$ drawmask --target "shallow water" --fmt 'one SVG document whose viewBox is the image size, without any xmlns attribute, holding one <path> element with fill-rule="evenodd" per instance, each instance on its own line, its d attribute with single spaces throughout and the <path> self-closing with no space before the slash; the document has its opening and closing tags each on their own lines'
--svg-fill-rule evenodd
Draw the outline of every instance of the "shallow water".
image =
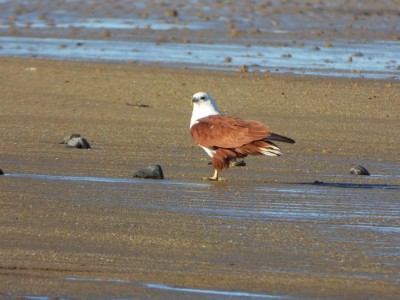
<svg viewBox="0 0 400 300">
<path fill-rule="evenodd" d="M 399 182 L 392 176 L 388 176 L 386 185 L 380 176 L 375 178 L 380 183 L 351 183 L 335 182 L 335 177 L 326 175 L 329 182 L 324 183 L 304 182 L 245 187 L 247 186 L 234 187 L 229 184 L 217 186 L 213 183 L 197 183 L 168 180 L 150 180 L 118 178 L 63 176 L 36 174 L 6 174 L 5 177 L 23 181 L 47 182 L 48 192 L 57 201 L 68 201 L 72 195 L 62 193 L 57 189 L 80 190 L 84 189 L 89 201 L 103 202 L 113 206 L 132 207 L 148 210 L 176 212 L 220 220 L 251 220 L 259 222 L 291 222 L 321 225 L 319 231 L 329 240 L 337 240 L 368 245 L 370 252 L 388 259 L 387 264 L 399 265 L 400 249 L 400 238 L 398 234 L 400 229 L 400 207 L 399 203 L 400 185 L 391 182 Z M 379 233 L 374 240 L 363 239 L 371 232 Z M 348 175 L 349 182 L 355 176 Z M 372 277 L 379 277 L 379 274 L 371 274 Z M 346 241 L 347 236 L 351 236 L 351 240 Z M 236 226 L 243 227 L 240 221 Z M 360 239 L 353 239 L 356 235 Z M 342 235 L 345 230 L 348 234 Z M 397 275 L 396 280 L 400 279 Z"/>
<path fill-rule="evenodd" d="M 277 174 L 276 180 L 270 177 L 271 183 L 215 183 L 168 180 L 149 180 L 130 178 L 123 178 L 9 173 L 1 177 L 9 183 L 3 187 L 18 186 L 23 187 L 24 193 L 37 195 L 41 198 L 49 199 L 50 203 L 71 203 L 101 206 L 108 209 L 119 208 L 135 211 L 145 211 L 189 216 L 193 220 L 217 220 L 219 224 L 208 229 L 217 232 L 235 232 L 236 236 L 250 238 L 246 243 L 254 244 L 254 253 L 261 251 L 258 244 L 254 240 L 262 227 L 274 224 L 291 227 L 290 231 L 303 230 L 307 233 L 307 239 L 315 239 L 315 245 L 307 245 L 306 254 L 312 258 L 290 263 L 280 262 L 266 266 L 258 265 L 252 266 L 252 272 L 264 272 L 266 267 L 269 273 L 303 276 L 315 276 L 345 278 L 356 280 L 380 280 L 395 285 L 400 284 L 400 275 L 393 271 L 400 266 L 400 213 L 399 196 L 400 186 L 397 173 L 391 174 L 391 164 L 387 164 L 386 176 L 372 176 L 364 177 L 345 175 L 318 174 L 325 182 L 313 182 L 312 177 L 302 176 L 292 182 L 284 183 Z M 171 286 L 160 282 L 138 282 L 116 276 L 81 276 L 72 274 L 68 276 L 57 275 L 53 280 L 75 285 L 88 284 L 95 288 L 140 292 L 148 295 L 138 299 L 151 299 L 158 296 L 167 299 L 242 299 L 302 299 L 293 295 L 260 293 L 248 291 L 199 288 L 182 285 Z M 321 261 L 321 251 L 318 245 L 330 244 L 343 250 L 344 259 L 350 262 L 358 256 L 369 257 L 368 262 L 374 268 L 352 267 L 338 267 L 335 260 Z M 213 263 L 219 263 L 227 258 L 216 256 Z M 32 296 L 14 295 L 26 299 L 36 299 Z M 297 243 L 293 255 L 303 247 Z M 102 299 L 118 299 L 104 294 Z M 269 247 L 276 245 L 276 241 L 270 240 Z M 45 295 L 37 299 L 50 299 L 52 297 Z M 250 260 L 239 256 L 235 260 Z M 64 299 L 69 299 L 68 294 L 64 294 Z M 34 280 L 41 280 L 40 275 Z M 38 190 L 42 186 L 47 188 Z"/>
<path fill-rule="evenodd" d="M 65 281 L 78 282 L 87 282 L 102 285 L 110 285 L 115 284 L 131 286 L 136 286 L 137 289 L 143 289 L 148 295 L 145 299 L 151 299 L 156 296 L 152 294 L 154 290 L 158 293 L 156 297 L 162 297 L 165 299 L 188 299 L 188 297 L 191 299 L 278 299 L 276 300 L 285 299 L 294 299 L 293 297 L 287 296 L 245 292 L 235 291 L 212 290 L 176 287 L 160 284 L 134 282 L 127 280 L 92 278 L 85 278 L 69 277 L 64 279 Z M 18 296 L 18 299 L 31 300 L 49 300 L 53 297 L 45 296 L 32 296 L 25 295 L 21 296 Z M 131 299 L 133 298 L 118 297 L 113 297 L 112 299 Z M 60 299 L 74 299 L 67 297 L 57 298 Z"/>
<path fill-rule="evenodd" d="M 237 71 L 244 65 L 248 66 L 249 71 L 276 73 L 286 73 L 312 75 L 322 75 L 346 77 L 358 77 L 388 79 L 386 78 L 399 79 L 398 63 L 399 64 L 400 43 L 379 41 L 369 42 L 358 42 L 336 41 L 336 48 L 325 48 L 319 51 L 312 51 L 310 45 L 278 47 L 274 46 L 256 46 L 248 47 L 240 45 L 219 45 L 166 43 L 158 45 L 151 42 L 106 41 L 102 40 L 82 40 L 51 38 L 0 37 L 0 56 L 27 57 L 79 60 L 101 61 L 136 62 L 147 64 L 158 64 L 176 67 L 183 67 Z M 353 59 L 351 63 L 346 59 L 354 53 L 360 53 L 361 48 L 363 52 L 362 56 Z M 231 62 L 224 62 L 226 57 L 230 57 Z M 282 58 L 289 53 L 291 58 Z"/>
<path fill-rule="evenodd" d="M 400 26 L 390 12 L 390 6 L 383 6 L 382 11 L 389 10 L 384 19 L 372 14 L 367 18 L 353 18 L 362 10 L 362 4 L 349 5 L 349 12 L 343 12 L 339 3 L 332 4 L 325 9 L 316 5 L 303 7 L 301 2 L 290 4 L 272 0 L 265 12 L 262 8 L 263 1 L 254 1 L 254 11 L 249 15 L 249 7 L 240 3 L 227 2 L 223 7 L 208 1 L 193 1 L 189 2 L 168 1 L 163 5 L 155 3 L 120 1 L 115 0 L 109 3 L 100 1 L 96 4 L 86 1 L 57 3 L 45 1 L 32 1 L 18 5 L 12 1 L 0 1 L 0 56 L 27 57 L 80 60 L 130 62 L 171 66 L 232 71 L 239 71 L 244 64 L 250 72 L 282 73 L 360 78 L 400 79 L 400 42 L 396 39 L 385 39 L 379 32 L 396 32 Z M 349 32 L 343 37 L 344 28 L 355 22 L 360 31 Z M 175 17 L 168 16 L 167 11 L 179 7 L 179 14 Z M 229 37 L 231 30 L 243 33 L 235 38 Z M 327 37 L 317 35 L 324 31 L 332 33 Z M 219 16 L 212 14 L 215 4 Z M 374 38 L 364 39 L 372 31 Z M 265 33 L 269 36 L 259 36 Z"/>
<path fill-rule="evenodd" d="M 392 184 L 374 183 L 310 182 L 289 183 L 276 186 L 254 186 L 239 195 L 233 197 L 229 195 L 229 186 L 221 186 L 217 188 L 211 183 L 197 183 L 168 180 L 147 180 L 131 178 L 121 178 L 66 176 L 35 174 L 8 174 L 4 176 L 22 180 L 33 180 L 41 182 L 64 182 L 72 187 L 84 183 L 87 188 L 104 191 L 95 200 L 108 201 L 112 200 L 115 205 L 137 206 L 142 208 L 200 214 L 214 218 L 267 220 L 315 222 L 314 221 L 334 220 L 351 227 L 352 219 L 357 219 L 356 225 L 369 224 L 365 229 L 383 230 L 393 222 L 397 225 L 400 214 L 400 206 L 395 200 L 399 194 L 400 185 Z M 139 195 L 132 199 L 124 192 L 133 190 L 138 191 Z M 210 197 L 210 189 L 218 193 L 218 201 Z M 63 200 L 61 193 L 57 198 Z M 369 223 L 361 221 L 364 217 Z M 145 200 L 154 199 L 150 203 Z M 391 175 L 388 180 L 394 180 Z"/>
</svg>

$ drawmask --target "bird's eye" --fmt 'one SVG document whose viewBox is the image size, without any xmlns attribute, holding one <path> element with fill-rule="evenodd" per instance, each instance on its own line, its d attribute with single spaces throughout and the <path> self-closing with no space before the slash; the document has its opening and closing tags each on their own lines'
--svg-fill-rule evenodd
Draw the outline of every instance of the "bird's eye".
<svg viewBox="0 0 400 300">
<path fill-rule="evenodd" d="M 201 100 L 205 100 L 205 96 L 201 96 L 200 98 Z"/>
</svg>

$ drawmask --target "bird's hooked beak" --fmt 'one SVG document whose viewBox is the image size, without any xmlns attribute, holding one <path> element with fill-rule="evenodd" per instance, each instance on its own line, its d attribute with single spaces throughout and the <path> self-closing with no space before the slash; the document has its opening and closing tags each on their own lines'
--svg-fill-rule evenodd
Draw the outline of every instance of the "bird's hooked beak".
<svg viewBox="0 0 400 300">
<path fill-rule="evenodd" d="M 196 97 L 193 97 L 191 100 L 191 104 L 193 107 L 193 104 L 199 101 Z"/>
</svg>

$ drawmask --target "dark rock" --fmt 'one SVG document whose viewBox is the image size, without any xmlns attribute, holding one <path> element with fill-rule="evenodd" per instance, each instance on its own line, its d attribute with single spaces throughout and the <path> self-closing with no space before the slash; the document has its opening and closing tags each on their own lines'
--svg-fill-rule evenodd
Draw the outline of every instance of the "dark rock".
<svg viewBox="0 0 400 300">
<path fill-rule="evenodd" d="M 60 144 L 66 144 L 67 147 L 72 148 L 86 149 L 90 149 L 91 147 L 88 141 L 79 134 L 75 133 L 74 133 L 64 137 Z"/>
<path fill-rule="evenodd" d="M 317 180 L 313 182 L 313 184 L 318 185 L 322 185 L 325 183 L 323 181 L 319 181 Z"/>
<path fill-rule="evenodd" d="M 370 174 L 368 170 L 362 166 L 355 166 L 357 167 L 352 167 L 350 170 L 350 174 L 353 175 L 364 175 L 369 176 Z"/>
<path fill-rule="evenodd" d="M 177 10 L 171 9 L 170 9 L 166 11 L 165 14 L 166 17 L 178 17 L 178 13 L 179 14 Z"/>
<path fill-rule="evenodd" d="M 240 70 L 238 70 L 242 73 L 247 73 L 248 71 L 248 67 L 246 65 L 242 65 Z"/>
<path fill-rule="evenodd" d="M 75 138 L 71 138 L 67 143 L 67 147 L 72 148 L 86 149 L 90 149 L 91 147 L 87 140 L 85 138 L 81 137 L 73 137 Z"/>
<path fill-rule="evenodd" d="M 0 168 L 0 175 L 4 175 L 4 173 Z"/>
<path fill-rule="evenodd" d="M 230 57 L 225 57 L 224 60 L 224 62 L 229 63 L 233 62 L 232 61 L 232 58 Z"/>
<path fill-rule="evenodd" d="M 138 171 L 133 174 L 133 177 L 149 179 L 164 179 L 163 171 L 162 170 L 161 166 L 157 164 L 158 165 L 149 166 L 146 168 Z"/>
</svg>

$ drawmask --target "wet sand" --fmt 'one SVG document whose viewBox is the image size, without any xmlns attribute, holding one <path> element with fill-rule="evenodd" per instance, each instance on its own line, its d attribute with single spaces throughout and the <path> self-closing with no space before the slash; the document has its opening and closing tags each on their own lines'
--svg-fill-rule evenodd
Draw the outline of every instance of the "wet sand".
<svg viewBox="0 0 400 300">
<path fill-rule="evenodd" d="M 305 2 L 300 0 L 288 1 L 273 0 L 268 2 L 257 0 L 246 2 L 229 1 L 219 2 L 204 0 L 193 1 L 175 0 L 160 2 L 117 0 L 82 1 L 78 2 L 73 1 L 57 2 L 46 0 L 32 0 L 26 3 L 4 0 L 0 5 L 0 31 L 2 35 L 81 38 L 88 39 L 134 40 L 156 41 L 162 43 L 167 42 L 220 43 L 227 44 L 240 42 L 254 44 L 268 43 L 272 40 L 279 39 L 283 45 L 293 40 L 312 39 L 318 42 L 322 40 L 329 42 L 333 39 L 370 40 L 399 40 L 399 5 L 397 1 L 350 0 Z"/>
<path fill-rule="evenodd" d="M 395 299 L 400 291 L 399 262 L 399 175 L 400 85 L 398 81 L 320 78 L 146 67 L 135 64 L 109 64 L 1 58 L 0 63 L 0 134 L 0 168 L 7 174 L 0 177 L 0 262 L 0 295 L 13 299 L 22 296 L 35 296 L 80 298 L 97 297 L 101 298 L 122 297 L 173 299 L 220 299 L 226 297 L 252 298 L 287 297 L 302 298 Z M 224 183 L 206 183 L 199 178 L 213 174 L 205 153 L 191 141 L 188 128 L 191 113 L 190 98 L 197 91 L 207 91 L 217 100 L 222 112 L 264 121 L 274 132 L 290 136 L 298 142 L 294 145 L 281 145 L 285 156 L 281 158 L 254 157 L 247 160 L 248 166 L 226 171 Z M 166 181 L 130 180 L 133 172 L 149 164 L 162 164 Z M 92 150 L 69 149 L 58 143 L 66 134 L 80 133 L 92 144 Z M 364 165 L 374 176 L 348 176 L 351 166 Z"/>
</svg>

